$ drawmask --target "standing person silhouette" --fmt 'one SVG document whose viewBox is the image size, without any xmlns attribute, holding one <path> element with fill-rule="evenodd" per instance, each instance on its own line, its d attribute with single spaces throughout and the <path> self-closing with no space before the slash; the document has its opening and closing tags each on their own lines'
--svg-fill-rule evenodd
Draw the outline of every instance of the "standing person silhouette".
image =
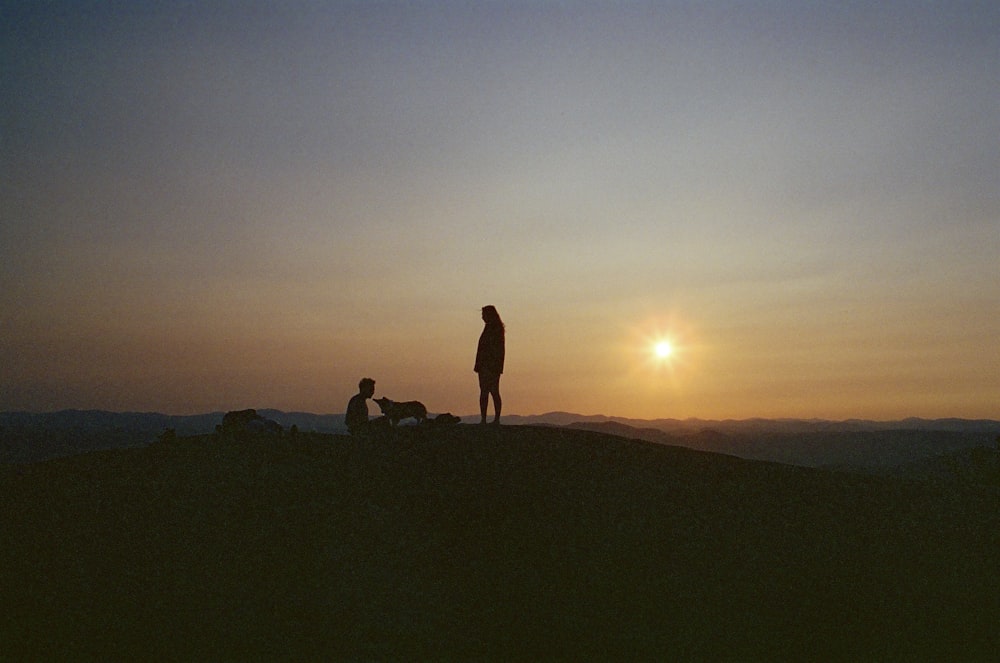
<svg viewBox="0 0 1000 663">
<path fill-rule="evenodd" d="M 505 327 L 495 307 L 489 305 L 482 308 L 482 316 L 485 326 L 479 339 L 474 371 L 479 375 L 481 424 L 486 424 L 488 400 L 492 394 L 495 415 L 492 423 L 499 425 L 502 403 L 499 387 L 500 377 L 503 372 L 505 353 Z"/>
</svg>

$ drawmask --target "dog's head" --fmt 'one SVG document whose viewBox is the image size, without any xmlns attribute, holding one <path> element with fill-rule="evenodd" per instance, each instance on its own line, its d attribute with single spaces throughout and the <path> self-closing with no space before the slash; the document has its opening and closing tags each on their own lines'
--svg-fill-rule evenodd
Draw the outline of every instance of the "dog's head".
<svg viewBox="0 0 1000 663">
<path fill-rule="evenodd" d="M 394 405 L 394 402 L 389 399 L 385 397 L 373 400 L 379 405 L 381 411 L 384 413 Z"/>
</svg>

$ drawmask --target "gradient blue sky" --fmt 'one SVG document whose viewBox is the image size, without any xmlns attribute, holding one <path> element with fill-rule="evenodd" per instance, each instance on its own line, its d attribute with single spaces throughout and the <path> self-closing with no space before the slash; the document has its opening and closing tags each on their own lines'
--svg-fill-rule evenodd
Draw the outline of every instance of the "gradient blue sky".
<svg viewBox="0 0 1000 663">
<path fill-rule="evenodd" d="M 361 376 L 375 377 L 378 395 L 424 401 L 432 412 L 473 413 L 479 399 L 473 364 L 482 304 L 496 304 L 509 329 L 504 411 L 525 414 L 557 410 L 639 417 L 1000 418 L 1000 5 L 994 2 L 2 2 L 0 6 L 0 159 L 0 410 L 82 408 L 190 413 L 251 407 L 341 413 Z M 649 350 L 660 335 L 673 339 L 673 357 L 656 361 Z"/>
</svg>

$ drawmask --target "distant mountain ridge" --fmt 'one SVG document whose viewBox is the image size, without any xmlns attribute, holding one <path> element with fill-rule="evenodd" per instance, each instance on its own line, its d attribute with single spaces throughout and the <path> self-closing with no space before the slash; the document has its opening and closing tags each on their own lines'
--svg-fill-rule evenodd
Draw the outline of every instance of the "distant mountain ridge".
<svg viewBox="0 0 1000 663">
<path fill-rule="evenodd" d="M 966 455 L 971 450 L 981 450 L 996 455 L 998 428 L 982 433 L 976 426 L 967 431 L 942 429 L 824 430 L 801 432 L 762 431 L 754 428 L 725 432 L 709 428 L 692 433 L 669 433 L 656 428 L 638 428 L 614 421 L 597 422 L 575 422 L 564 427 L 579 430 L 585 430 L 656 443 L 736 456 L 744 459 L 774 462 L 799 466 L 882 473 L 905 474 L 908 468 L 918 469 L 927 460 Z M 918 471 L 913 476 L 927 475 Z"/>
<path fill-rule="evenodd" d="M 0 412 L 0 463 L 27 463 L 107 449 L 118 449 L 145 446 L 153 441 L 168 428 L 180 436 L 200 435 L 214 432 L 217 425 L 221 424 L 224 411 L 193 415 L 171 415 L 149 412 L 113 412 L 97 410 L 63 410 L 49 413 L 17 412 Z M 298 412 L 287 412 L 271 409 L 257 409 L 258 413 L 264 417 L 276 421 L 288 430 L 294 425 L 303 432 L 337 433 L 346 432 L 343 414 L 322 415 Z"/>
<path fill-rule="evenodd" d="M 896 421 L 793 419 L 755 419 L 737 420 L 665 419 L 647 420 L 556 411 L 535 415 L 504 415 L 505 425 L 544 425 L 587 429 L 631 438 L 739 456 L 745 458 L 811 466 L 889 467 L 967 448 L 993 446 L 1000 429 L 1000 421 L 986 420 L 908 418 Z M 182 437 L 213 432 L 225 413 L 220 411 L 194 415 L 173 415 L 151 412 L 114 412 L 98 410 L 64 410 L 46 413 L 0 412 L 0 463 L 25 463 L 105 449 L 144 446 L 169 428 Z M 301 432 L 346 433 L 343 414 L 320 414 L 259 408 L 258 413 L 288 429 L 295 425 Z M 478 422 L 478 415 L 464 415 L 463 423 Z"/>
<path fill-rule="evenodd" d="M 883 421 L 859 419 L 836 420 L 783 418 L 771 419 L 763 418 L 708 420 L 695 418 L 681 419 L 670 418 L 650 419 L 640 419 L 603 415 L 583 415 L 560 411 L 555 411 L 537 415 L 504 415 L 504 423 L 542 425 L 566 425 L 581 423 L 615 422 L 638 428 L 648 428 L 679 434 L 700 432 L 706 429 L 729 433 L 768 432 L 798 433 L 807 432 L 862 432 L 898 430 L 927 430 L 965 432 L 1000 433 L 1000 421 L 988 419 L 943 418 L 931 419 L 913 417 L 904 419 Z"/>
</svg>

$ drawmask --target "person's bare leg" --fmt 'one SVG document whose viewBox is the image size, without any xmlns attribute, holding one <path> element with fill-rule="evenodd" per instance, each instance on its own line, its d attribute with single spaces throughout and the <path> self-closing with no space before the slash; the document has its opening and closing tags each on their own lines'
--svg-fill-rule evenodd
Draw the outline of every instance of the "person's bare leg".
<svg viewBox="0 0 1000 663">
<path fill-rule="evenodd" d="M 499 424 L 499 422 L 502 406 L 502 400 L 500 394 L 499 388 L 497 385 L 491 392 L 493 399 L 494 404 L 495 416 L 493 422 L 495 424 Z M 485 408 L 484 411 L 485 414 Z"/>
<path fill-rule="evenodd" d="M 489 392 L 485 389 L 481 389 L 480 399 L 479 403 L 480 405 L 481 419 L 481 423 L 486 423 L 487 413 L 487 409 L 489 396 Z"/>
</svg>

